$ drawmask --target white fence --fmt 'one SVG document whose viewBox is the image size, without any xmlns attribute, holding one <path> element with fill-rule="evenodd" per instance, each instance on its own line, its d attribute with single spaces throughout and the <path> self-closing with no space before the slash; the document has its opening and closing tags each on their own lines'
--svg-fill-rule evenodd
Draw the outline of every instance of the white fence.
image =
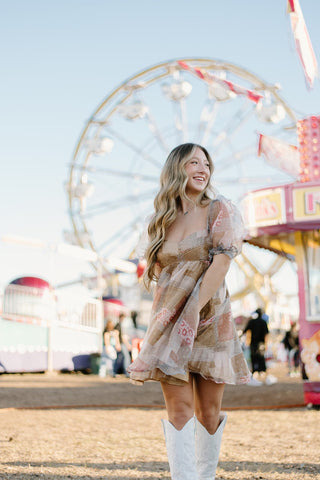
<svg viewBox="0 0 320 480">
<path fill-rule="evenodd" d="M 80 329 L 87 329 L 101 332 L 103 323 L 103 308 L 100 300 L 88 296 L 80 295 L 56 295 L 56 292 L 52 289 L 37 288 L 13 284 L 9 284 L 4 291 L 1 304 L 1 314 L 3 318 L 28 323 L 48 325 L 55 323 L 62 326 Z"/>
</svg>

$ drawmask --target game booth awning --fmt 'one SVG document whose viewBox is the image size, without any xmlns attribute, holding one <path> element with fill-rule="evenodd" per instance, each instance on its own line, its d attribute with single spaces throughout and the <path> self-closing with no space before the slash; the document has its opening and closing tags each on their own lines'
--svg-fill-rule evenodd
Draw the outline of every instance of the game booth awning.
<svg viewBox="0 0 320 480">
<path fill-rule="evenodd" d="M 248 193 L 243 200 L 243 210 L 246 224 L 250 235 L 247 240 L 251 244 L 271 250 L 290 259 L 294 259 L 297 263 L 299 296 L 299 337 L 304 385 L 305 404 L 320 405 L 320 399 L 320 148 L 320 117 L 313 117 L 298 121 L 299 154 L 300 164 L 299 180 L 293 183 L 259 190 Z"/>
</svg>

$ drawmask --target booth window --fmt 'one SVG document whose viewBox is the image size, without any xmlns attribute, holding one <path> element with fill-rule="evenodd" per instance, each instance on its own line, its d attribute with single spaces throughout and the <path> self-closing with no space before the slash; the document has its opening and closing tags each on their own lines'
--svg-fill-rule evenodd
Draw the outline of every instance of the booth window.
<svg viewBox="0 0 320 480">
<path fill-rule="evenodd" d="M 304 256 L 307 274 L 306 296 L 307 306 L 307 317 L 310 321 L 319 320 L 320 318 L 320 234 L 319 230 L 313 230 L 315 231 L 304 232 L 302 236 L 303 240 L 303 246 Z"/>
</svg>

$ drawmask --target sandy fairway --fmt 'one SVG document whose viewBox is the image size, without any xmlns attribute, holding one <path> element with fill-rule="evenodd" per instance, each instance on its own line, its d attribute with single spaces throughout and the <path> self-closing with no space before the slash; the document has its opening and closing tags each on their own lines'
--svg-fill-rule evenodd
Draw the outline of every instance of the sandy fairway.
<svg viewBox="0 0 320 480">
<path fill-rule="evenodd" d="M 33 480 L 41 478 L 52 480 L 72 479 L 76 480 L 97 479 L 115 480 L 136 479 L 170 479 L 160 419 L 166 416 L 159 384 L 151 382 L 143 387 L 132 386 L 126 378 L 102 379 L 92 375 L 73 374 L 69 375 L 29 375 L 1 375 L 0 380 L 1 391 L 0 402 L 0 437 L 1 451 L 0 478 L 14 480 Z M 320 456 L 319 411 L 292 407 L 303 403 L 302 381 L 286 377 L 284 368 L 276 370 L 279 380 L 276 385 L 259 387 L 227 387 L 223 406 L 228 412 L 228 420 L 224 435 L 217 475 L 217 480 L 252 480 L 256 479 L 275 480 L 306 480 L 320 478 Z M 275 405 L 291 407 L 276 409 L 263 409 Z"/>
</svg>

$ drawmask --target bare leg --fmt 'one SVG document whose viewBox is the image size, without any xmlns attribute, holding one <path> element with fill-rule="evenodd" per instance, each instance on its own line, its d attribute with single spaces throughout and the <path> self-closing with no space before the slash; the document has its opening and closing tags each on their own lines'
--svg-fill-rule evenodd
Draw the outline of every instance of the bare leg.
<svg viewBox="0 0 320 480">
<path fill-rule="evenodd" d="M 194 386 L 195 408 L 196 416 L 200 423 L 205 427 L 209 434 L 214 434 L 218 427 L 220 422 L 219 418 L 224 390 L 224 384 L 219 384 L 209 380 L 205 380 L 201 375 L 194 375 Z"/>
<path fill-rule="evenodd" d="M 206 380 L 199 375 L 195 375 L 194 379 L 195 401 L 195 410 L 196 414 L 195 425 L 195 441 L 196 461 L 198 476 L 198 480 L 215 479 L 216 468 L 218 464 L 220 448 L 223 430 L 227 419 L 226 415 L 220 414 L 222 400 L 224 388 L 224 384 L 218 384 L 212 381 Z"/>
<path fill-rule="evenodd" d="M 194 413 L 193 384 L 193 379 L 191 375 L 188 383 L 182 386 L 171 385 L 161 381 L 161 385 L 165 401 L 169 421 L 177 430 L 181 430 L 186 423 L 193 417 Z"/>
<path fill-rule="evenodd" d="M 191 377 L 189 383 L 182 386 L 171 385 L 163 382 L 161 382 L 162 389 L 165 401 L 169 420 L 162 420 L 166 443 L 168 458 L 172 480 L 198 480 L 195 453 L 195 426 L 194 411 L 193 388 L 193 380 Z"/>
</svg>

